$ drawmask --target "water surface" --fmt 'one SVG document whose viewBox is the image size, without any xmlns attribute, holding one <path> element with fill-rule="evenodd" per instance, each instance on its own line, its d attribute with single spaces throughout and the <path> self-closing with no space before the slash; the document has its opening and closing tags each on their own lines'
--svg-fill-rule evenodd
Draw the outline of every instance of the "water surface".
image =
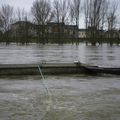
<svg viewBox="0 0 120 120">
<path fill-rule="evenodd" d="M 0 76 L 0 120 L 119 120 L 120 118 L 120 77 L 112 75 L 95 76 L 75 75 L 60 75 L 58 76 L 45 76 L 45 81 L 41 80 L 41 76 Z M 119 63 L 120 57 L 119 46 L 115 46 L 111 47 L 105 44 L 102 46 L 87 46 L 84 44 L 80 44 L 79 46 L 73 45 L 68 44 L 61 46 L 54 44 L 53 45 L 49 44 L 44 46 L 40 45 L 33 44 L 26 46 L 22 46 L 14 44 L 11 44 L 7 46 L 3 44 L 0 44 L 0 64 L 26 64 L 33 63 L 37 64 L 43 61 L 50 62 L 73 62 L 74 60 L 78 60 L 84 63 L 110 67 L 109 66 L 120 67 L 120 61 Z M 47 88 L 50 92 L 48 94 Z"/>
<path fill-rule="evenodd" d="M 51 93 L 51 96 L 49 96 L 44 87 L 41 80 L 40 76 L 28 76 L 20 77 L 20 76 L 8 78 L 1 78 L 0 81 L 0 119 L 3 120 L 42 120 L 96 120 L 119 120 L 120 118 L 120 78 L 116 76 L 100 76 L 102 77 L 94 76 L 81 76 L 78 75 L 74 76 L 46 76 L 45 79 L 45 83 Z"/>
<path fill-rule="evenodd" d="M 78 60 L 84 63 L 92 64 L 97 65 L 106 66 L 110 66 L 119 67 L 120 65 L 120 61 L 119 63 L 120 57 L 120 47 L 118 46 L 113 46 L 111 47 L 106 44 L 104 44 L 101 46 L 87 46 L 83 43 L 82 42 L 79 46 L 69 44 L 61 45 L 62 46 L 55 44 L 42 45 L 32 44 L 25 46 L 27 45 L 22 46 L 14 44 L 11 44 L 7 46 L 3 44 L 0 44 L 0 64 L 11 64 L 15 63 L 16 64 L 20 64 L 39 63 L 43 61 L 50 62 L 72 62 L 76 60 Z"/>
</svg>

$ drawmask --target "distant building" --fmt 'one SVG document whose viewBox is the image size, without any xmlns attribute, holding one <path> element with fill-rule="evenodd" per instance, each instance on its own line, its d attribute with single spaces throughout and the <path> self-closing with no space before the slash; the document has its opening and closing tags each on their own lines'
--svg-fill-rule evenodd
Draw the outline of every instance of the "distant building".
<svg viewBox="0 0 120 120">
<path fill-rule="evenodd" d="M 64 23 L 60 23 L 50 22 L 51 23 L 47 23 L 46 28 L 48 29 L 48 33 L 58 33 L 63 32 L 63 29 L 65 25 Z"/>
<path fill-rule="evenodd" d="M 63 23 L 58 23 L 50 22 L 52 23 L 47 23 L 46 27 L 48 31 L 49 34 L 52 34 L 55 35 L 53 36 L 58 35 L 58 37 L 69 38 L 77 38 L 78 36 L 78 27 L 74 25 L 66 25 Z M 59 36 L 60 35 L 62 36 Z"/>
<path fill-rule="evenodd" d="M 78 38 L 86 38 L 87 37 L 86 33 L 86 29 L 79 29 L 78 32 Z"/>
<path fill-rule="evenodd" d="M 104 30 L 100 29 L 98 29 L 95 27 L 88 27 L 87 31 L 86 29 L 87 33 L 86 31 L 87 38 L 94 38 L 99 39 L 100 38 L 104 38 L 104 33 L 105 35 Z"/>
<path fill-rule="evenodd" d="M 12 39 L 16 39 L 23 40 L 36 38 L 39 39 L 55 39 L 57 41 L 59 38 L 64 40 L 73 39 L 96 38 L 119 38 L 120 40 L 120 29 L 119 31 L 117 30 L 106 31 L 106 32 L 103 30 L 98 30 L 94 27 L 88 27 L 88 29 L 77 29 L 79 28 L 75 25 L 65 25 L 65 23 L 58 23 L 52 22 L 48 23 L 45 25 L 37 25 L 32 23 L 28 21 L 19 21 L 13 24 L 12 23 L 10 30 L 6 32 Z M 0 30 L 0 35 L 1 37 L 2 33 Z"/>
<path fill-rule="evenodd" d="M 19 21 L 11 25 L 11 30 L 10 28 L 11 36 L 12 37 L 18 37 L 25 36 L 25 34 L 29 36 L 30 37 L 36 37 L 37 35 L 36 29 L 36 25 L 32 24 L 31 22 L 25 21 Z"/>
<path fill-rule="evenodd" d="M 113 39 L 118 38 L 116 39 L 120 38 L 120 32 L 117 30 L 110 30 L 105 32 L 105 37 L 108 38 L 115 38 Z"/>
<path fill-rule="evenodd" d="M 68 38 L 78 38 L 78 27 L 75 25 L 65 25 L 64 30 L 65 35 L 66 34 Z"/>
</svg>

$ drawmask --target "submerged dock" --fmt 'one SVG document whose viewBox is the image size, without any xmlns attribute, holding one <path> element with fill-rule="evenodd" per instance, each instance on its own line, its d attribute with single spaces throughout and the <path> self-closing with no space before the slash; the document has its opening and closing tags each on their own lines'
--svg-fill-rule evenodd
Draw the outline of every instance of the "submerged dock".
<svg viewBox="0 0 120 120">
<path fill-rule="evenodd" d="M 39 66 L 43 74 L 47 75 L 62 74 L 77 74 L 84 73 L 84 68 L 83 68 L 76 64 L 72 63 L 48 63 L 44 64 L 4 64 L 0 65 L 0 75 L 36 75 L 40 74 L 39 70 Z"/>
<path fill-rule="evenodd" d="M 40 69 L 44 75 L 49 75 L 66 74 L 115 74 L 120 75 L 120 68 L 107 68 L 95 66 L 91 66 L 86 64 L 82 64 L 79 62 L 77 63 L 46 63 L 40 64 L 42 63 L 38 64 L 1 64 L 0 67 L 0 75 L 38 75 L 40 74 L 39 67 Z"/>
</svg>

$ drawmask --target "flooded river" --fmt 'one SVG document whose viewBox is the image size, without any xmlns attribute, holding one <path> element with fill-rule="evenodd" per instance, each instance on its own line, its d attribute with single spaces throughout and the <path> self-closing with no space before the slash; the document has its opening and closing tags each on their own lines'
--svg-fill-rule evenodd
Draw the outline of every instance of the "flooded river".
<svg viewBox="0 0 120 120">
<path fill-rule="evenodd" d="M 44 76 L 46 80 L 42 81 L 41 76 L 33 76 L 1 76 L 0 79 L 0 120 L 119 120 L 120 118 L 120 77 L 113 75 L 94 76 L 78 75 Z M 114 66 L 120 67 L 120 51 L 118 46 L 111 47 L 106 45 L 93 47 L 91 46 L 85 46 L 85 44 L 80 44 L 79 46 L 71 45 L 65 45 L 61 46 L 55 45 L 47 45 L 43 46 L 34 44 L 26 46 L 22 46 L 13 44 L 8 46 L 0 45 L 0 64 L 10 64 L 14 63 L 18 64 L 29 63 L 34 63 L 38 64 L 42 61 L 51 62 L 72 62 L 75 60 L 79 60 L 82 62 L 96 65 L 105 66 Z"/>
<path fill-rule="evenodd" d="M 104 66 L 115 66 L 119 67 L 120 65 L 120 61 L 119 63 L 120 57 L 120 48 L 119 46 L 115 46 L 111 47 L 106 44 L 105 44 L 102 46 L 86 46 L 86 45 L 81 43 L 79 46 L 67 44 L 65 45 L 60 45 L 62 46 L 55 44 L 43 45 L 39 45 L 33 44 L 26 46 L 22 46 L 14 44 L 9 45 L 7 46 L 3 44 L 0 44 L 0 64 L 12 64 L 12 63 L 16 64 L 37 63 L 35 64 L 42 62 L 42 61 L 51 62 L 72 62 L 76 60 L 78 60 L 84 63 L 85 63 Z"/>
</svg>

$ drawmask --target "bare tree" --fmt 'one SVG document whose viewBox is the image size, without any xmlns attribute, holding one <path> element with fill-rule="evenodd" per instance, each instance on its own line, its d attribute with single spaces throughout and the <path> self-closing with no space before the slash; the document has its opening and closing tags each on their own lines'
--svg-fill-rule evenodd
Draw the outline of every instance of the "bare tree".
<svg viewBox="0 0 120 120">
<path fill-rule="evenodd" d="M 26 16 L 28 16 L 26 10 L 25 12 L 24 8 L 22 9 L 18 8 L 16 11 L 16 16 L 15 14 L 16 18 L 16 21 L 25 21 L 26 20 Z"/>
<path fill-rule="evenodd" d="M 81 6 L 81 0 L 72 0 L 70 6 L 70 11 L 71 21 L 74 22 L 75 22 L 75 24 L 79 27 L 80 14 Z"/>
<path fill-rule="evenodd" d="M 89 24 L 89 13 L 90 5 L 89 7 L 90 3 L 89 2 L 91 1 L 87 0 L 84 2 L 84 12 L 85 18 L 85 22 L 86 30 L 88 28 Z"/>
<path fill-rule="evenodd" d="M 12 14 L 13 16 L 13 7 L 12 7 L 9 5 L 2 5 L 0 9 L 0 30 L 5 34 L 3 35 L 5 42 L 6 40 L 6 44 L 9 44 L 10 33 L 9 29 L 10 30 L 11 25 L 13 21 Z"/>
<path fill-rule="evenodd" d="M 3 25 L 3 17 L 0 11 L 0 42 L 1 42 L 3 35 L 2 31 Z"/>
<path fill-rule="evenodd" d="M 32 13 L 34 17 L 35 22 L 39 24 L 40 25 L 44 25 L 49 21 L 51 20 L 51 8 L 50 1 L 46 0 L 36 0 L 36 2 L 35 0 L 31 9 Z"/>
<path fill-rule="evenodd" d="M 67 23 L 68 23 L 69 13 L 69 0 L 54 0 L 53 3 L 53 12 L 54 18 L 53 16 L 53 21 L 57 23 L 57 32 L 55 33 L 58 33 L 54 35 L 55 37 L 55 39 L 57 39 L 59 44 L 62 44 L 65 37 L 64 32 L 64 24 Z"/>
<path fill-rule="evenodd" d="M 69 12 L 68 14 L 69 10 L 69 6 L 68 2 L 69 4 L 68 0 L 54 0 L 53 3 L 53 9 L 54 21 L 58 23 L 67 23 L 68 22 L 68 18 Z"/>
<path fill-rule="evenodd" d="M 105 30 L 106 24 L 106 20 L 107 22 L 106 15 L 109 5 L 108 6 L 108 1 L 107 0 L 103 0 L 102 7 L 101 5 L 100 18 L 100 22 L 99 29 L 103 30 L 104 28 Z"/>
<path fill-rule="evenodd" d="M 106 14 L 107 18 L 108 30 L 114 30 L 116 26 L 117 22 L 117 15 L 116 14 L 117 10 L 117 6 L 118 6 L 116 2 L 112 3 L 109 2 L 108 5 L 109 3 L 109 8 Z"/>
<path fill-rule="evenodd" d="M 51 9 L 51 5 L 49 0 L 37 0 L 33 2 L 33 5 L 31 9 L 32 13 L 34 17 L 34 21 L 38 24 L 37 30 L 38 36 L 38 40 L 42 39 L 41 40 L 43 41 L 40 41 L 44 44 L 45 44 L 46 34 L 46 26 L 45 26 L 47 22 L 51 21 L 52 16 Z M 38 42 L 40 42 L 39 40 Z"/>
<path fill-rule="evenodd" d="M 61 14 L 60 5 L 59 1 L 55 0 L 54 1 L 54 6 L 53 4 L 54 8 L 53 10 L 54 16 L 54 21 L 56 21 L 58 23 L 62 22 L 61 21 L 60 16 L 61 18 Z"/>
<path fill-rule="evenodd" d="M 85 21 L 85 23 L 87 31 L 86 31 L 88 39 L 89 38 L 93 38 L 91 39 L 94 45 L 95 41 L 96 42 L 96 37 L 99 38 L 101 38 L 103 36 L 100 30 L 103 30 L 105 26 L 106 20 L 106 14 L 108 7 L 107 0 L 85 0 L 84 5 Z M 93 39 L 94 37 L 95 39 Z"/>
<path fill-rule="evenodd" d="M 3 15 L 1 14 L 1 10 L 0 13 L 0 31 L 2 31 L 3 25 Z"/>
<path fill-rule="evenodd" d="M 101 37 L 103 37 L 103 30 L 105 26 L 106 20 L 106 14 L 108 7 L 107 0 L 85 0 L 84 3 L 84 11 L 85 19 L 86 31 L 87 39 L 88 37 L 90 41 L 94 46 L 96 43 L 97 41 L 100 45 L 101 43 Z"/>
<path fill-rule="evenodd" d="M 12 7 L 9 5 L 2 5 L 0 12 L 1 10 L 1 16 L 2 20 L 1 18 L 2 26 L 2 31 L 5 32 L 9 30 L 10 28 L 10 26 L 12 22 L 13 18 L 12 19 L 13 11 L 13 7 Z"/>
<path fill-rule="evenodd" d="M 91 27 L 92 27 L 96 29 L 100 29 L 103 25 L 105 21 L 105 16 L 107 9 L 107 2 L 106 1 L 108 0 L 85 0 L 84 5 L 85 19 L 86 28 Z"/>
</svg>

